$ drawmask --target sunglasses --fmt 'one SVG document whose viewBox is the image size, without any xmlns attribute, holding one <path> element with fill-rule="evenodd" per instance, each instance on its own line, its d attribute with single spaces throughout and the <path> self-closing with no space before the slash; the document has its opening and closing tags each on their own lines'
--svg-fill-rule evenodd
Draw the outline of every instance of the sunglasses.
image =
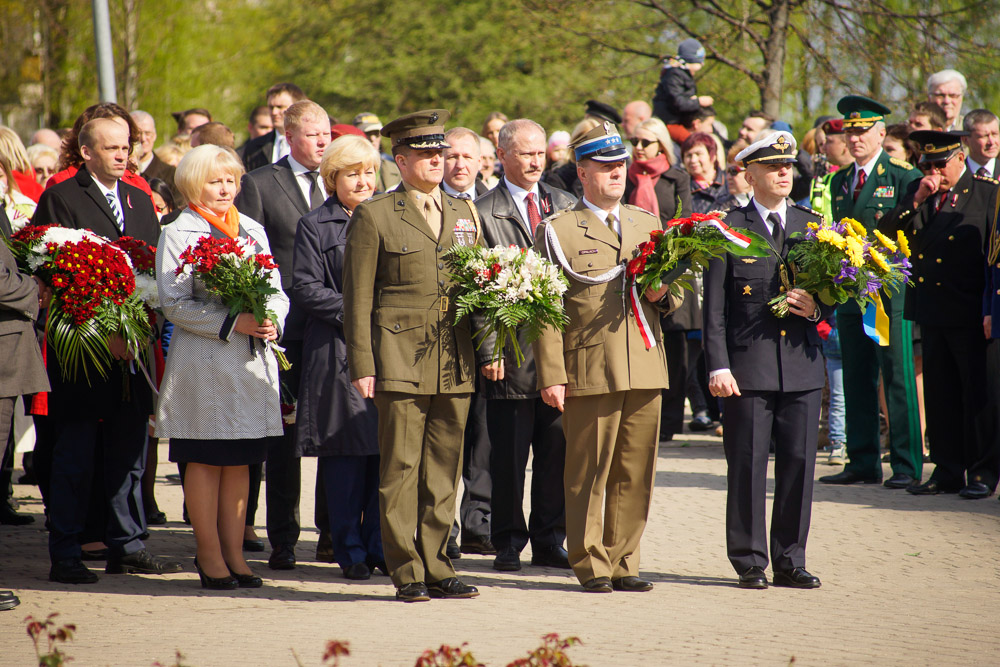
<svg viewBox="0 0 1000 667">
<path fill-rule="evenodd" d="M 737 166 L 731 166 L 726 169 L 726 173 L 731 176 L 735 176 L 742 172 L 746 171 L 745 169 Z"/>
<path fill-rule="evenodd" d="M 658 143 L 656 140 L 651 140 L 639 139 L 634 137 L 630 139 L 630 143 L 634 146 L 643 149 L 650 145 Z"/>
<path fill-rule="evenodd" d="M 917 164 L 919 170 L 925 173 L 931 172 L 933 170 L 943 170 L 947 165 L 950 160 L 954 158 L 957 153 L 945 159 L 922 161 Z"/>
</svg>

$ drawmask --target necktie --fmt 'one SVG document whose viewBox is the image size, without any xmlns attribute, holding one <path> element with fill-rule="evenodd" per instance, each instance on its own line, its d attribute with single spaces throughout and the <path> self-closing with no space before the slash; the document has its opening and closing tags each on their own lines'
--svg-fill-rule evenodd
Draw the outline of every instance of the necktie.
<svg viewBox="0 0 1000 667">
<path fill-rule="evenodd" d="M 976 171 L 976 175 L 982 177 L 989 177 L 990 175 L 988 170 L 983 166 L 982 166 Z"/>
<path fill-rule="evenodd" d="M 314 210 L 324 203 L 324 199 L 318 183 L 318 172 L 313 171 L 309 171 L 305 173 L 310 180 L 309 198 L 310 210 Z"/>
<path fill-rule="evenodd" d="M 441 217 L 431 197 L 428 196 L 424 198 L 423 207 L 423 214 L 433 234 L 434 238 L 440 238 L 442 224 Z"/>
<path fill-rule="evenodd" d="M 864 170 L 859 170 L 858 174 L 857 183 L 854 190 L 853 196 L 854 201 L 857 201 L 859 195 L 866 181 L 866 174 Z"/>
<path fill-rule="evenodd" d="M 606 224 L 616 236 L 620 238 L 618 220 L 614 213 L 609 212 L 606 218 Z"/>
<path fill-rule="evenodd" d="M 106 198 L 116 221 L 119 231 L 124 232 L 123 216 L 118 204 L 116 197 L 110 193 L 106 193 Z"/>
<path fill-rule="evenodd" d="M 467 193 L 463 192 L 456 195 L 457 198 L 465 200 L 470 200 L 473 198 Z"/>
<path fill-rule="evenodd" d="M 529 192 L 525 198 L 525 205 L 532 235 L 533 239 L 538 225 L 541 221 L 541 216 L 535 201 L 535 194 Z"/>
<path fill-rule="evenodd" d="M 939 212 L 943 206 L 947 199 L 948 193 L 947 191 L 940 194 L 935 206 L 935 213 Z"/>
<path fill-rule="evenodd" d="M 768 214 L 768 220 L 772 225 L 771 235 L 775 243 L 776 247 L 780 250 L 783 248 L 785 240 L 785 232 L 780 217 L 774 212 Z"/>
</svg>

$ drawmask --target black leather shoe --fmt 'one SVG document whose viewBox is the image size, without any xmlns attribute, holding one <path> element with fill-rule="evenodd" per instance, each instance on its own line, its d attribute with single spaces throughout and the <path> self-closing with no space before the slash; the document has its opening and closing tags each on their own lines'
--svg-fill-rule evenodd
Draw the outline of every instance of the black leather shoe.
<svg viewBox="0 0 1000 667">
<path fill-rule="evenodd" d="M 164 512 L 157 510 L 146 513 L 146 521 L 147 525 L 165 525 L 167 522 L 167 518 Z"/>
<path fill-rule="evenodd" d="M 10 610 L 16 607 L 20 604 L 19 598 L 11 591 L 4 590 L 6 591 L 0 591 L 0 611 Z"/>
<path fill-rule="evenodd" d="M 451 560 L 455 560 L 460 559 L 462 552 L 455 537 L 454 536 L 450 536 L 447 543 L 446 550 L 446 556 Z"/>
<path fill-rule="evenodd" d="M 440 581 L 427 583 L 427 590 L 430 596 L 434 598 L 456 599 L 477 597 L 479 593 L 478 589 L 474 586 L 469 585 L 462 583 L 457 577 L 450 577 Z"/>
<path fill-rule="evenodd" d="M 423 582 L 412 582 L 396 589 L 396 599 L 405 602 L 410 602 L 427 601 L 431 599 L 427 588 Z"/>
<path fill-rule="evenodd" d="M 51 581 L 67 584 L 85 584 L 96 583 L 99 579 L 97 575 L 86 567 L 80 559 L 67 559 L 53 562 L 48 576 Z"/>
<path fill-rule="evenodd" d="M 611 593 L 614 591 L 610 577 L 597 577 L 584 582 L 582 585 L 585 592 L 594 593 Z"/>
<path fill-rule="evenodd" d="M 294 549 L 291 545 L 278 545 L 271 552 L 268 562 L 268 568 L 275 570 L 291 570 L 295 568 L 296 564 Z"/>
<path fill-rule="evenodd" d="M 202 588 L 210 590 L 235 590 L 240 586 L 238 578 L 230 572 L 230 576 L 216 578 L 208 575 L 201 569 L 196 557 L 194 563 Z"/>
<path fill-rule="evenodd" d="M 7 502 L 0 502 L 0 524 L 5 525 L 20 526 L 32 524 L 36 520 L 33 516 L 16 512 Z"/>
<path fill-rule="evenodd" d="M 754 566 L 739 575 L 738 587 L 748 589 L 764 589 L 768 588 L 768 583 L 763 568 Z"/>
<path fill-rule="evenodd" d="M 933 478 L 922 484 L 914 484 L 906 488 L 906 491 L 914 495 L 935 495 L 943 493 L 957 493 L 963 488 L 959 485 L 946 485 L 941 483 L 937 480 Z"/>
<path fill-rule="evenodd" d="M 480 536 L 464 533 L 462 534 L 461 551 L 464 554 L 495 555 L 498 552 L 490 540 L 489 536 Z"/>
<path fill-rule="evenodd" d="M 774 572 L 773 579 L 773 585 L 780 587 L 788 587 L 804 589 L 813 589 L 821 587 L 820 579 L 809 573 L 802 567 L 798 567 L 791 570 Z"/>
<path fill-rule="evenodd" d="M 151 554 L 145 549 L 128 555 L 113 552 L 109 553 L 105 570 L 106 574 L 138 573 L 159 575 L 183 571 L 180 562 L 156 557 Z"/>
<path fill-rule="evenodd" d="M 264 541 L 259 538 L 255 538 L 251 539 L 244 539 L 242 546 L 243 551 L 250 552 L 261 552 L 265 551 L 266 546 Z"/>
<path fill-rule="evenodd" d="M 533 547 L 531 563 L 533 565 L 558 568 L 563 569 L 571 569 L 567 551 L 561 546 L 538 547 Z"/>
<path fill-rule="evenodd" d="M 688 425 L 691 431 L 696 432 L 702 432 L 710 430 L 714 428 L 715 424 L 711 418 L 706 415 L 700 415 L 693 418 Z"/>
<path fill-rule="evenodd" d="M 636 576 L 626 576 L 621 578 L 612 580 L 612 584 L 613 590 L 619 591 L 638 592 L 645 592 L 653 589 L 653 584 Z"/>
<path fill-rule="evenodd" d="M 512 547 L 505 547 L 499 551 L 493 562 L 493 569 L 500 571 L 519 571 L 522 567 L 519 557 L 519 552 Z"/>
<path fill-rule="evenodd" d="M 81 549 L 81 560 L 86 561 L 107 561 L 109 551 L 106 547 L 102 549 L 91 550 Z"/>
<path fill-rule="evenodd" d="M 336 563 L 333 550 L 332 538 L 329 530 L 320 531 L 316 549 L 315 560 L 319 562 L 330 563 Z"/>
<path fill-rule="evenodd" d="M 388 567 L 384 559 L 380 560 L 376 560 L 369 558 L 366 560 L 366 564 L 373 575 L 380 571 L 383 575 L 388 576 L 389 574 Z"/>
<path fill-rule="evenodd" d="M 841 472 L 833 475 L 819 477 L 819 481 L 826 484 L 847 485 L 858 483 L 869 484 L 877 484 L 881 482 L 881 479 L 874 477 L 867 477 L 846 469 Z"/>
<path fill-rule="evenodd" d="M 992 495 L 992 490 L 985 484 L 981 482 L 970 482 L 968 485 L 959 491 L 959 496 L 968 499 L 983 499 Z"/>
<path fill-rule="evenodd" d="M 883 486 L 892 489 L 904 489 L 914 484 L 918 484 L 921 482 L 904 473 L 894 473 L 889 479 L 884 481 Z"/>
<path fill-rule="evenodd" d="M 342 568 L 344 577 L 351 580 L 367 580 L 371 578 L 371 572 L 365 562 L 358 562 Z"/>
</svg>

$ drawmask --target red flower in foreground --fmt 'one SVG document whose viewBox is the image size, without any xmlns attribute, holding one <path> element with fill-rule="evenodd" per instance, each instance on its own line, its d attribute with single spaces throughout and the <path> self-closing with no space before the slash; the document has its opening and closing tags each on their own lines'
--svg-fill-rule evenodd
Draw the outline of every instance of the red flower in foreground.
<svg viewBox="0 0 1000 667">
<path fill-rule="evenodd" d="M 639 275 L 644 271 L 646 263 L 646 257 L 640 256 L 633 259 L 628 263 L 627 268 L 628 275 L 634 277 Z"/>
<path fill-rule="evenodd" d="M 664 236 L 664 232 L 661 228 L 650 232 L 650 239 L 655 242 L 660 240 Z"/>
<path fill-rule="evenodd" d="M 656 246 L 654 242 L 650 241 L 639 244 L 640 257 L 649 257 L 655 252 Z"/>
</svg>

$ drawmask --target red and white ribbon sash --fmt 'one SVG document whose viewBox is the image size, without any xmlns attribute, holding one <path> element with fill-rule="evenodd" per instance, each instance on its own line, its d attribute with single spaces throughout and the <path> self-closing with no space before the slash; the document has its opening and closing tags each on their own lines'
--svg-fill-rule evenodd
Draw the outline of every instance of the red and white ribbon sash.
<svg viewBox="0 0 1000 667">
<path fill-rule="evenodd" d="M 656 342 L 652 330 L 645 317 L 639 299 L 639 295 L 636 282 L 632 282 L 630 293 L 630 305 L 640 331 L 641 336 L 647 350 L 655 348 Z"/>
<path fill-rule="evenodd" d="M 731 242 L 745 249 L 750 246 L 752 242 L 750 238 L 732 229 L 719 220 L 713 219 L 706 221 L 702 224 L 707 224 L 715 227 Z"/>
</svg>

